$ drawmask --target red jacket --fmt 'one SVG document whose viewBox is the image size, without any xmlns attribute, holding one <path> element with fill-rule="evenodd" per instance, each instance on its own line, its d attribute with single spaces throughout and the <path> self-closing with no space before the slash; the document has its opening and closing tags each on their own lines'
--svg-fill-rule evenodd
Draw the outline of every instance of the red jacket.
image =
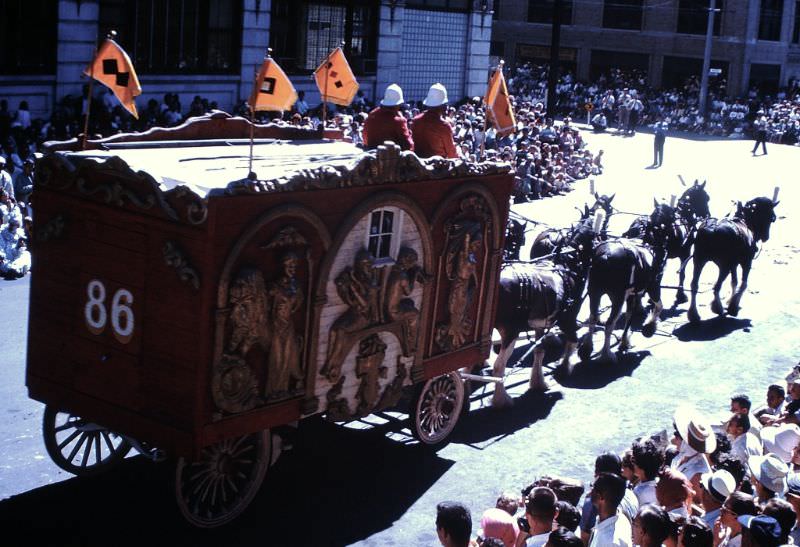
<svg viewBox="0 0 800 547">
<path fill-rule="evenodd" d="M 391 108 L 385 108 L 379 107 L 370 112 L 365 122 L 363 132 L 363 140 L 367 148 L 375 148 L 387 141 L 393 142 L 400 146 L 402 150 L 414 150 L 414 143 L 405 118 L 397 111 Z"/>
<path fill-rule="evenodd" d="M 446 158 L 458 158 L 451 126 L 440 117 L 438 110 L 429 110 L 413 118 L 411 127 L 415 144 L 415 153 L 422 158 L 427 158 L 433 156 L 440 156 Z"/>
</svg>

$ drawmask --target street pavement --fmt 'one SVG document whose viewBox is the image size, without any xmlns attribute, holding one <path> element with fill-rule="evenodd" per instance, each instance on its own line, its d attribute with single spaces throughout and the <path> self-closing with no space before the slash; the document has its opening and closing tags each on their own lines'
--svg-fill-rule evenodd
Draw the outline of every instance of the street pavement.
<svg viewBox="0 0 800 547">
<path fill-rule="evenodd" d="M 739 317 L 712 318 L 708 306 L 717 269 L 710 264 L 703 273 L 699 298 L 702 325 L 686 325 L 686 304 L 670 311 L 675 291 L 664 289 L 665 311 L 655 337 L 647 339 L 634 332 L 632 350 L 615 365 L 594 361 L 577 366 L 570 377 L 552 376 L 552 361 L 546 374 L 551 389 L 546 393 L 526 393 L 529 366 L 513 369 L 507 380 L 515 407 L 500 412 L 488 407 L 492 387 L 483 387 L 473 394 L 470 413 L 463 417 L 449 444 L 435 452 L 417 444 L 409 436 L 400 412 L 390 412 L 341 426 L 313 418 L 302 424 L 294 449 L 279 460 L 250 508 L 232 526 L 210 531 L 194 530 L 180 520 L 172 498 L 170 466 L 132 458 L 102 477 L 77 479 L 57 469 L 45 453 L 40 427 L 43 406 L 27 398 L 24 375 L 28 280 L 0 283 L 0 317 L 4 318 L 3 354 L 0 371 L 0 467 L 0 522 L 21 532 L 35 544 L 92 545 L 147 543 L 179 545 L 436 545 L 435 506 L 441 500 L 461 500 L 472 509 L 475 532 L 483 510 L 492 506 L 500 491 L 517 491 L 541 475 L 563 475 L 590 481 L 595 455 L 607 450 L 622 452 L 635 438 L 671 428 L 671 414 L 678 403 L 690 402 L 709 414 L 721 415 L 733 393 L 744 392 L 760 404 L 770 383 L 779 382 L 797 360 L 800 337 L 800 296 L 797 289 L 798 188 L 795 181 L 800 148 L 768 144 L 768 156 L 751 157 L 752 141 L 667 139 L 664 166 L 651 170 L 653 135 L 622 136 L 584 134 L 593 150 L 605 149 L 605 173 L 595 181 L 598 192 L 616 195 L 613 206 L 628 213 L 649 213 L 655 200 L 666 200 L 682 192 L 678 174 L 688 182 L 706 179 L 712 215 L 722 217 L 733 210 L 735 201 L 772 193 L 780 185 L 780 203 L 771 237 L 756 259 Z M 579 217 L 575 208 L 592 202 L 588 181 L 581 181 L 565 196 L 514 206 L 515 211 L 539 223 L 535 229 L 567 225 Z M 610 232 L 622 233 L 634 216 L 622 214 L 612 217 Z M 668 262 L 664 285 L 675 285 L 678 263 Z M 516 357 L 528 346 L 521 341 Z"/>
</svg>

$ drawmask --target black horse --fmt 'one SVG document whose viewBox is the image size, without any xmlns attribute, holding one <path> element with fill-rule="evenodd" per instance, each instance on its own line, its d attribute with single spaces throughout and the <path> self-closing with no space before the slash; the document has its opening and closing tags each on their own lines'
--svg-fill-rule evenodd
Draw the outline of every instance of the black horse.
<svg viewBox="0 0 800 547">
<path fill-rule="evenodd" d="M 525 233 L 528 222 L 525 220 L 519 221 L 509 217 L 506 228 L 504 252 L 504 261 L 516 261 L 520 259 L 520 251 L 525 242 Z"/>
<path fill-rule="evenodd" d="M 677 215 L 667 235 L 667 259 L 680 258 L 679 275 L 679 286 L 676 296 L 675 305 L 685 303 L 688 299 L 684 290 L 685 270 L 691 256 L 698 223 L 710 216 L 708 204 L 710 200 L 709 196 L 705 189 L 706 181 L 701 184 L 696 179 L 693 185 L 688 187 L 679 198 L 677 205 Z M 644 237 L 646 227 L 649 221 L 649 217 L 643 216 L 635 219 L 623 236 L 627 238 L 640 238 Z M 658 202 L 654 200 L 655 206 L 658 207 Z"/>
<path fill-rule="evenodd" d="M 720 299 L 720 287 L 729 274 L 731 278 L 732 293 L 727 308 L 727 313 L 732 316 L 738 315 L 740 300 L 746 288 L 750 270 L 756 253 L 758 240 L 765 242 L 770 238 L 770 226 L 776 219 L 774 208 L 780 203 L 767 197 L 758 197 L 749 201 L 744 205 L 737 201 L 737 210 L 733 218 L 714 219 L 710 218 L 703 222 L 698 230 L 695 245 L 693 265 L 694 269 L 691 284 L 691 301 L 688 317 L 690 322 L 698 322 L 700 318 L 696 306 L 696 296 L 699 278 L 706 263 L 713 260 L 719 270 L 718 279 L 714 286 L 714 298 L 710 308 L 716 315 L 723 315 L 725 311 Z M 742 283 L 738 286 L 737 265 L 742 267 Z"/>
<path fill-rule="evenodd" d="M 551 259 L 528 263 L 505 264 L 501 272 L 495 326 L 501 337 L 501 347 L 493 367 L 493 375 L 502 379 L 507 362 L 513 351 L 515 342 L 521 333 L 533 329 L 537 341 L 543 336 L 546 329 L 558 324 L 566 340 L 562 363 L 568 367 L 570 358 L 577 342 L 577 316 L 582 303 L 582 297 L 592 250 L 596 237 L 593 218 L 587 217 L 574 226 L 566 236 L 562 246 L 556 248 Z M 542 369 L 545 350 L 537 344 L 531 373 L 530 388 L 537 390 L 546 389 Z M 501 383 L 497 383 L 492 402 L 495 406 L 506 406 L 512 403 Z"/>
<path fill-rule="evenodd" d="M 642 334 L 648 337 L 653 335 L 662 309 L 661 296 L 661 284 L 667 253 L 666 249 L 670 230 L 676 218 L 676 209 L 666 204 L 657 204 L 646 225 L 643 239 L 622 238 L 603 242 L 595 247 L 592 258 L 588 286 L 590 306 L 589 330 L 582 342 L 578 352 L 581 359 L 588 360 L 593 350 L 592 333 L 597 322 L 600 302 L 603 295 L 608 295 L 611 301 L 611 310 L 605 326 L 605 335 L 602 357 L 611 361 L 617 360 L 610 350 L 610 338 L 622 311 L 623 304 L 627 303 L 625 328 L 620 343 L 620 350 L 625 351 L 630 347 L 629 330 L 632 316 L 642 295 L 646 292 L 654 304 L 642 329 Z"/>
<path fill-rule="evenodd" d="M 552 254 L 557 247 L 562 244 L 567 233 L 567 229 L 552 228 L 548 228 L 537 235 L 531 247 L 530 258 L 535 259 Z M 605 219 L 599 233 L 604 234 L 607 228 L 608 221 L 613 209 L 611 204 L 616 194 L 609 196 L 595 193 L 595 202 L 591 207 L 585 206 L 580 218 L 579 222 L 584 220 L 592 216 L 599 210 L 605 210 Z"/>
</svg>

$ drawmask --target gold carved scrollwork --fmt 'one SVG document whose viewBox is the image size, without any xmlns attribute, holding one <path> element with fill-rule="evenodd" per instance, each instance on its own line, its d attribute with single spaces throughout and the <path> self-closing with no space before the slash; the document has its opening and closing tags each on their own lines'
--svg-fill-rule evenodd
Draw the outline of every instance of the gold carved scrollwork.
<svg viewBox="0 0 800 547">
<path fill-rule="evenodd" d="M 461 200 L 459 213 L 445 223 L 446 246 L 443 258 L 446 277 L 450 282 L 447 304 L 448 320 L 438 325 L 436 331 L 436 344 L 444 351 L 450 351 L 460 348 L 467 342 L 474 325 L 473 313 L 474 295 L 481 290 L 482 281 L 477 272 L 485 267 L 485 245 L 486 230 L 490 222 L 490 216 L 484 199 L 480 196 L 470 195 Z"/>
</svg>

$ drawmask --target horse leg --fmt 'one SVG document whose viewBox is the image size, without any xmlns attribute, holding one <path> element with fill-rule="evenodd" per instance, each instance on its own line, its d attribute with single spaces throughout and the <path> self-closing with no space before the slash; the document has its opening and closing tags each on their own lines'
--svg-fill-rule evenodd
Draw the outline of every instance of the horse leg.
<svg viewBox="0 0 800 547">
<path fill-rule="evenodd" d="M 601 355 L 603 359 L 616 363 L 616 358 L 610 349 L 610 339 L 622 311 L 622 306 L 625 300 L 629 295 L 624 296 L 614 299 L 612 296 L 612 304 L 610 313 L 605 326 L 603 349 Z"/>
<path fill-rule="evenodd" d="M 661 288 L 660 287 L 661 280 L 660 277 L 648 292 L 648 294 L 653 302 L 653 306 L 647 319 L 643 325 L 642 330 L 643 336 L 649 338 L 654 335 L 660 316 L 663 306 L 660 293 Z"/>
<path fill-rule="evenodd" d="M 626 298 L 625 315 L 626 319 L 624 328 L 619 347 L 620 352 L 624 352 L 630 349 L 630 327 L 633 317 L 635 307 L 642 301 L 635 294 L 631 294 Z"/>
<path fill-rule="evenodd" d="M 501 347 L 495 360 L 493 366 L 492 375 L 499 378 L 504 378 L 505 370 L 507 362 L 514 350 L 515 343 L 518 337 L 518 333 L 511 337 L 506 332 L 501 332 Z M 496 383 L 492 399 L 492 406 L 496 408 L 501 408 L 508 407 L 513 405 L 513 401 L 507 393 L 503 383 Z"/>
<path fill-rule="evenodd" d="M 588 331 L 582 338 L 579 344 L 578 350 L 578 354 L 581 361 L 586 361 L 590 360 L 593 350 L 593 334 L 598 318 L 598 312 L 601 296 L 601 295 L 590 291 L 589 297 L 590 301 L 590 315 L 588 321 Z"/>
<path fill-rule="evenodd" d="M 533 391 L 546 391 L 548 388 L 544 378 L 542 365 L 545 354 L 545 350 L 542 344 L 537 343 L 542 339 L 544 333 L 543 329 L 534 329 L 535 339 L 537 344 L 534 350 L 534 356 L 531 371 L 531 376 L 529 385 L 529 389 Z"/>
<path fill-rule="evenodd" d="M 734 299 L 735 295 L 737 291 L 738 281 L 738 275 L 737 266 L 735 265 L 730 269 L 731 281 L 731 295 L 728 301 L 728 306 L 729 308 Z"/>
<path fill-rule="evenodd" d="M 700 275 L 705 264 L 704 260 L 698 257 L 697 253 L 694 254 L 692 281 L 690 285 L 691 297 L 690 307 L 688 311 L 688 318 L 691 323 L 696 323 L 700 321 L 700 317 L 696 305 L 696 299 Z"/>
<path fill-rule="evenodd" d="M 711 306 L 712 312 L 718 315 L 724 315 L 725 312 L 721 302 L 720 295 L 721 287 L 725 279 L 729 275 L 730 268 L 720 265 L 719 270 L 718 278 L 713 287 L 713 300 Z"/>
<path fill-rule="evenodd" d="M 676 306 L 680 304 L 686 303 L 688 300 L 684 290 L 685 272 L 686 268 L 691 257 L 689 256 L 682 260 L 678 271 L 679 277 L 679 288 L 676 295 L 675 304 Z"/>
<path fill-rule="evenodd" d="M 736 317 L 740 309 L 740 301 L 746 288 L 751 267 L 751 261 L 749 260 L 742 264 L 742 281 L 738 288 L 738 290 L 731 298 L 731 300 L 728 306 L 728 311 L 729 315 Z"/>
</svg>

